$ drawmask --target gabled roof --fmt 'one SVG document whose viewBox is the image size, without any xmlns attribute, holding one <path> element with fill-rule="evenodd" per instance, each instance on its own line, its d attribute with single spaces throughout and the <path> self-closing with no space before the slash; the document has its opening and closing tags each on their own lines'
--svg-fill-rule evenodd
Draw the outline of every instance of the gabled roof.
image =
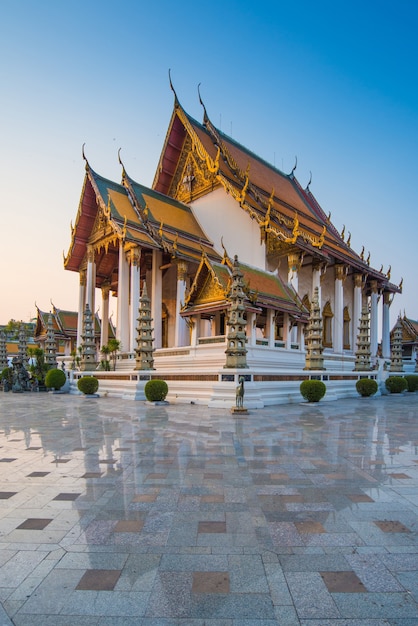
<svg viewBox="0 0 418 626">
<path fill-rule="evenodd" d="M 202 125 L 184 111 L 176 97 L 172 115 L 153 185 L 156 190 L 175 197 L 185 177 L 187 167 L 194 166 L 186 154 L 192 151 L 209 184 L 200 186 L 200 194 L 209 193 L 217 186 L 222 185 L 249 215 L 258 222 L 262 235 L 267 239 L 274 240 L 279 244 L 292 244 L 326 262 L 348 263 L 354 270 L 366 274 L 369 278 L 378 280 L 380 286 L 392 292 L 401 290 L 389 281 L 389 276 L 371 267 L 364 257 L 364 249 L 360 255 L 350 247 L 350 238 L 346 241 L 333 225 L 308 187 L 304 190 L 294 175 L 294 170 L 289 174 L 283 173 L 219 130 L 210 121 L 204 108 L 204 119 Z M 190 201 L 194 200 L 191 193 Z"/>
<path fill-rule="evenodd" d="M 191 208 L 183 203 L 137 183 L 123 171 L 122 185 L 98 175 L 87 163 L 85 177 L 75 225 L 72 229 L 71 245 L 63 264 L 67 270 L 79 271 L 85 263 L 87 246 L 97 228 L 96 245 L 101 246 L 101 239 L 106 240 L 109 247 L 109 239 L 113 238 L 113 248 L 117 249 L 116 243 L 120 240 L 137 244 L 143 248 L 164 250 L 174 257 L 199 261 L 202 250 L 212 258 L 220 259 L 219 254 L 214 251 L 212 242 L 208 238 L 199 224 Z M 112 267 L 108 265 L 107 272 L 111 271 Z M 100 214 L 103 219 L 98 225 Z M 102 274 L 106 274 L 105 267 Z"/>
<path fill-rule="evenodd" d="M 264 307 L 287 313 L 296 318 L 308 319 L 308 312 L 291 287 L 286 286 L 277 274 L 261 270 L 243 263 L 238 263 L 243 276 L 244 289 L 247 299 L 246 307 L 250 310 L 259 310 Z M 232 278 L 233 264 L 226 256 L 221 263 L 211 261 L 203 255 L 193 283 L 187 295 L 182 314 L 187 315 L 198 311 L 205 312 L 227 307 Z"/>
</svg>

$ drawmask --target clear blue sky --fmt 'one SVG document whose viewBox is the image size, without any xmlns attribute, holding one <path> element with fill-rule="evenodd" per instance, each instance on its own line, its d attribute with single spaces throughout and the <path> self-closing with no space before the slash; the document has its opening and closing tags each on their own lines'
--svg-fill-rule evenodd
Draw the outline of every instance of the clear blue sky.
<svg viewBox="0 0 418 626">
<path fill-rule="evenodd" d="M 58 308 L 78 309 L 78 275 L 63 270 L 63 253 L 69 250 L 71 220 L 75 220 L 84 174 L 81 150 L 83 142 L 91 166 L 102 175 L 120 182 L 121 172 L 117 156 L 119 148 L 130 177 L 151 186 L 173 105 L 168 79 L 169 68 L 180 101 L 189 113 L 200 120 L 203 114 L 197 98 L 197 85 L 201 82 L 201 94 L 213 123 L 268 161 L 289 173 L 298 157 L 297 178 L 305 186 L 312 171 L 312 191 L 337 228 L 352 232 L 351 246 L 359 252 L 364 244 L 375 268 L 392 266 L 392 282 L 405 278 L 403 295 L 396 297 L 391 308 L 392 324 L 401 310 L 417 320 L 418 306 L 416 273 L 418 136 L 418 3 L 414 0 L 385 1 L 262 1 L 163 2 L 76 0 L 2 0 L 0 7 L 0 72 L 2 96 L 0 100 L 1 278 L 0 324 L 12 318 L 26 320 L 35 313 L 35 301 L 42 310 L 49 310 L 51 300 Z"/>
</svg>

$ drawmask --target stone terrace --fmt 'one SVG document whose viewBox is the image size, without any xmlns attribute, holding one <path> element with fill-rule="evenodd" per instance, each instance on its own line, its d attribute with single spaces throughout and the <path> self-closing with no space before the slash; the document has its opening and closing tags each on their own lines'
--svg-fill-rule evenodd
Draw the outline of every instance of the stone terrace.
<svg viewBox="0 0 418 626">
<path fill-rule="evenodd" d="M 131 400 L 40 393 L 0 395 L 0 546 L 0 625 L 33 626 L 402 626 L 418 626 L 418 393 L 313 404 L 284 405 L 249 411 L 248 415 L 237 417 L 227 410 L 193 405 L 153 406 Z"/>
</svg>

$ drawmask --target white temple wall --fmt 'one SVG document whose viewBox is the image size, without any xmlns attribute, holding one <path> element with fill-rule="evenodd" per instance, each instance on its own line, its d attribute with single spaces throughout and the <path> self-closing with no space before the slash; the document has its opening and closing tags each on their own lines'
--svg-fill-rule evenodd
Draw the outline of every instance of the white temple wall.
<svg viewBox="0 0 418 626">
<path fill-rule="evenodd" d="M 312 300 L 312 266 L 310 265 L 305 267 L 302 267 L 299 273 L 298 294 L 301 299 L 307 294 L 311 302 Z"/>
<path fill-rule="evenodd" d="M 237 254 L 239 261 L 266 270 L 265 251 L 265 244 L 260 242 L 260 230 L 256 221 L 251 219 L 248 215 L 231 196 L 227 195 L 222 187 L 205 196 L 194 201 L 191 206 L 202 228 L 214 244 L 216 250 L 222 255 L 222 249 L 221 238 L 228 253 L 232 258 Z"/>
</svg>

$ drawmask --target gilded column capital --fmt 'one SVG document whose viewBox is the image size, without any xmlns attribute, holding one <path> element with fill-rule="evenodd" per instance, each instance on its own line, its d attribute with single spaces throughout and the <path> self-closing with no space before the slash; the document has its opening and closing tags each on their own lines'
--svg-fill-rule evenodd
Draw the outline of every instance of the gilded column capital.
<svg viewBox="0 0 418 626">
<path fill-rule="evenodd" d="M 383 292 L 383 301 L 384 305 L 386 305 L 390 306 L 392 302 L 392 300 L 390 292 Z"/>
<path fill-rule="evenodd" d="M 300 269 L 302 264 L 303 258 L 303 254 L 301 253 L 293 253 L 288 255 L 287 260 L 288 258 L 288 265 L 289 271 L 298 272 L 299 272 Z"/>
<path fill-rule="evenodd" d="M 324 267 L 324 262 L 317 258 L 314 258 L 312 262 L 312 270 L 315 271 L 322 271 Z"/>
<path fill-rule="evenodd" d="M 355 274 L 354 275 L 354 286 L 357 288 L 362 288 L 363 286 L 363 275 L 359 273 Z"/>
<path fill-rule="evenodd" d="M 103 284 L 101 288 L 102 296 L 103 300 L 108 300 L 111 287 L 110 284 Z"/>
<path fill-rule="evenodd" d="M 371 280 L 370 283 L 371 293 L 378 293 L 378 284 L 376 280 Z"/>
<path fill-rule="evenodd" d="M 79 282 L 80 286 L 86 287 L 86 272 L 85 270 L 81 270 L 79 273 Z"/>
<path fill-rule="evenodd" d="M 140 265 L 141 250 L 140 246 L 133 246 L 128 252 L 128 260 L 131 265 L 137 267 Z"/>
<path fill-rule="evenodd" d="M 185 282 L 187 277 L 188 266 L 187 262 L 183 261 L 178 261 L 177 264 L 177 280 L 180 281 Z"/>
<path fill-rule="evenodd" d="M 343 280 L 345 277 L 345 266 L 342 264 L 336 264 L 335 267 L 335 279 L 338 280 Z"/>
<path fill-rule="evenodd" d="M 94 261 L 94 248 L 92 244 L 88 244 L 87 247 L 87 260 L 89 263 L 93 263 Z"/>
</svg>

